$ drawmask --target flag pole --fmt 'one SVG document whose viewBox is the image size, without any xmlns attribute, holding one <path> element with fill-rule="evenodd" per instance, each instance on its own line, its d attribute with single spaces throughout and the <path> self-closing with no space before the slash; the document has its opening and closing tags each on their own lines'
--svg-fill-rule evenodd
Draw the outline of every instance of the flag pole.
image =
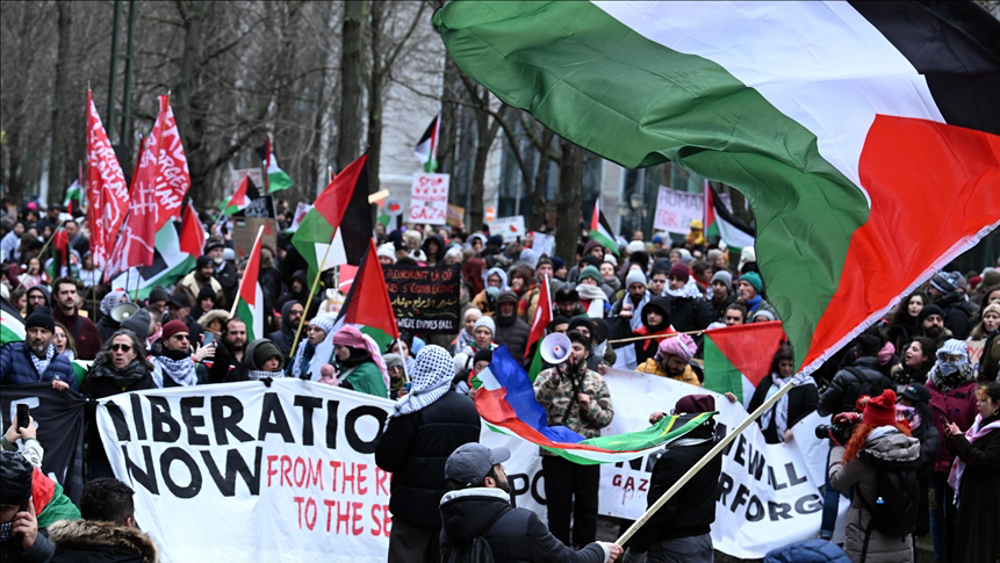
<svg viewBox="0 0 1000 563">
<path fill-rule="evenodd" d="M 323 266 L 325 264 L 331 248 L 333 247 L 336 235 L 336 231 L 334 231 L 334 236 L 325 252 L 322 260 L 317 268 L 317 273 L 314 279 L 304 308 L 303 313 L 296 331 L 289 357 L 294 357 L 301 334 L 313 297 L 315 293 L 323 271 Z"/>
<path fill-rule="evenodd" d="M 668 338 L 685 334 L 690 335 L 697 335 L 705 332 L 705 330 L 695 330 L 693 331 L 677 332 L 666 334 L 654 334 L 613 340 L 609 340 L 607 344 L 621 344 L 660 338 Z"/>
<path fill-rule="evenodd" d="M 231 308 L 229 317 L 231 318 L 235 317 L 237 306 L 239 302 L 239 297 L 242 293 L 243 287 L 247 279 L 245 275 L 241 280 L 235 299 L 233 300 L 233 304 Z M 252 246 L 251 252 L 258 247 L 264 231 L 264 225 L 261 225 L 258 230 L 253 247 Z"/>
<path fill-rule="evenodd" d="M 766 412 L 796 385 L 793 379 L 780 388 L 771 398 L 766 401 L 752 413 L 738 426 L 710 450 L 663 494 L 657 501 L 616 540 L 617 545 L 622 545 L 630 539 L 659 509 L 716 456 L 720 454 L 725 448 L 751 424 Z"/>
</svg>

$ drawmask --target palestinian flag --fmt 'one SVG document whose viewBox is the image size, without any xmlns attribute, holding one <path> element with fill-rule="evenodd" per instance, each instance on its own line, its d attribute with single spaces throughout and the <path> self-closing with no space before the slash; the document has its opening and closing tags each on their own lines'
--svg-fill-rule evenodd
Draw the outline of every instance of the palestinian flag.
<svg viewBox="0 0 1000 563">
<path fill-rule="evenodd" d="M 223 202 L 221 207 L 225 215 L 233 215 L 242 211 L 253 201 L 260 197 L 258 189 L 247 175 L 232 196 Z"/>
<path fill-rule="evenodd" d="M 180 251 L 189 255 L 195 259 L 202 255 L 206 240 L 205 234 L 203 226 L 190 199 L 182 217 L 182 220 L 179 236 L 179 243 Z"/>
<path fill-rule="evenodd" d="M 264 165 L 266 171 L 265 188 L 265 193 L 271 194 L 277 191 L 285 190 L 293 186 L 293 182 L 289 175 L 279 167 L 270 142 L 270 138 L 267 138 L 264 145 L 255 149 L 260 157 Z"/>
<path fill-rule="evenodd" d="M 74 208 L 80 208 L 84 195 L 84 190 L 79 180 L 74 180 L 72 184 L 66 189 L 63 205 L 68 213 L 72 214 Z"/>
<path fill-rule="evenodd" d="M 414 148 L 414 153 L 423 164 L 426 172 L 433 173 L 437 171 L 437 151 L 438 149 L 441 114 L 439 113 L 431 122 Z"/>
<path fill-rule="evenodd" d="M 545 338 L 545 332 L 553 317 L 552 312 L 552 301 L 548 277 L 546 275 L 539 284 L 539 300 L 529 334 L 525 354 L 525 359 L 534 345 Z M 542 369 L 543 363 L 540 346 L 535 346 L 535 352 L 528 370 L 529 379 L 533 382 Z"/>
<path fill-rule="evenodd" d="M 181 244 L 181 232 L 183 228 L 175 221 L 170 221 L 156 233 L 153 260 L 151 265 L 138 268 L 130 268 L 113 279 L 110 286 L 115 289 L 124 289 L 131 295 L 137 295 L 137 299 L 147 299 L 154 287 L 168 287 L 175 283 L 193 270 L 196 265 L 196 258 L 201 255 L 202 244 L 195 255 L 183 251 Z"/>
<path fill-rule="evenodd" d="M 14 305 L 5 298 L 0 297 L 0 345 L 18 341 L 24 341 L 26 334 L 24 324 L 24 320 Z"/>
<path fill-rule="evenodd" d="M 594 205 L 590 226 L 590 239 L 596 241 L 608 250 L 618 255 L 619 251 L 611 228 L 606 218 L 600 210 L 600 198 L 599 196 Z"/>
<path fill-rule="evenodd" d="M 736 218 L 725 206 L 706 180 L 705 185 L 705 216 L 704 231 L 706 236 L 718 234 L 731 251 L 739 252 L 743 247 L 754 247 L 754 229 L 747 225 L 741 220 Z"/>
<path fill-rule="evenodd" d="M 390 300 L 386 283 L 377 255 L 374 239 L 369 238 L 367 250 L 354 276 L 335 324 L 335 331 L 347 323 L 359 326 L 359 330 L 368 334 L 384 349 L 392 340 L 398 339 L 400 335 Z"/>
<path fill-rule="evenodd" d="M 671 162 L 736 188 L 749 197 L 758 225 L 755 249 L 768 291 L 805 370 L 811 371 L 894 305 L 899 299 L 1000 224 L 1000 104 L 995 102 L 1000 88 L 999 21 L 973 2 L 557 2 L 448 2 L 432 19 L 457 65 L 510 106 L 527 110 L 558 134 L 628 168 Z"/>
<path fill-rule="evenodd" d="M 752 396 L 753 391 L 763 378 L 769 375 L 772 360 L 784 336 L 781 321 L 772 321 L 705 330 L 704 347 L 705 388 L 719 393 L 732 392 L 743 401 L 744 397 Z"/>
<path fill-rule="evenodd" d="M 368 202 L 367 155 L 362 155 L 335 177 L 319 196 L 300 224 L 292 239 L 292 243 L 309 265 L 309 279 L 313 280 L 318 272 L 342 264 L 359 265 L 367 250 L 366 240 L 372 238 L 373 228 L 370 206 Z"/>
<path fill-rule="evenodd" d="M 247 330 L 247 343 L 265 337 L 264 316 L 264 302 L 262 289 L 259 280 L 259 274 L 261 258 L 261 245 L 264 226 L 260 226 L 253 248 L 248 256 L 248 262 L 238 290 L 237 299 L 233 306 L 230 316 L 237 317 L 245 322 Z"/>
</svg>

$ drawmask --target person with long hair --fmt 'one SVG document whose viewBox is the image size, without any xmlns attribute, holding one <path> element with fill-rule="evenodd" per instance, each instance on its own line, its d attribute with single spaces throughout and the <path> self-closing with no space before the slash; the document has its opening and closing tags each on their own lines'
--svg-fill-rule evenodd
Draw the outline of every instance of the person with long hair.
<svg viewBox="0 0 1000 563">
<path fill-rule="evenodd" d="M 875 506 L 879 493 L 877 486 L 877 468 L 889 465 L 900 467 L 913 466 L 919 458 L 920 442 L 911 436 L 908 423 L 896 421 L 896 393 L 888 388 L 880 396 L 867 399 L 860 422 L 855 425 L 847 444 L 835 443 L 830 453 L 828 472 L 831 485 L 844 493 L 854 486 L 855 492 L 848 515 L 844 548 L 853 563 L 913 563 L 912 536 L 896 537 L 886 535 L 871 527 L 872 514 L 869 507 Z M 858 420 L 858 413 L 840 413 L 835 419 Z"/>
<path fill-rule="evenodd" d="M 955 455 L 955 462 L 950 473 L 948 482 L 955 490 L 957 509 L 954 544 L 949 561 L 968 563 L 994 563 L 1000 555 L 1000 544 L 997 537 L 997 531 L 1000 527 L 1000 517 L 997 509 L 1000 504 L 1000 383 L 992 382 L 979 387 L 976 394 L 978 413 L 972 426 L 964 433 L 952 422 L 946 426 L 946 444 L 949 451 Z"/>
<path fill-rule="evenodd" d="M 918 483 L 920 487 L 920 499 L 916 535 L 923 536 L 929 532 L 929 491 L 930 479 L 941 443 L 941 437 L 932 421 L 932 415 L 929 407 L 930 393 L 921 383 L 910 383 L 903 388 L 899 395 L 899 401 L 896 407 L 897 419 L 908 423 L 913 437 L 920 441 L 920 456 L 916 467 Z"/>
<path fill-rule="evenodd" d="M 1000 303 L 992 303 L 987 305 L 982 309 L 979 323 L 975 326 L 971 332 L 968 341 L 980 341 L 984 340 L 994 331 L 1000 327 Z"/>
<path fill-rule="evenodd" d="M 40 260 L 36 257 L 32 257 L 28 261 L 25 272 L 19 276 L 19 287 L 27 290 L 39 285 L 44 285 L 48 283 L 48 276 L 42 268 Z"/>
<path fill-rule="evenodd" d="M 927 381 L 928 375 L 936 360 L 936 345 L 932 339 L 921 336 L 916 336 L 906 346 L 899 363 L 893 366 L 890 371 L 890 377 L 896 383 L 898 392 L 912 382 L 922 383 Z"/>
<path fill-rule="evenodd" d="M 919 324 L 919 315 L 922 309 L 931 302 L 928 297 L 923 291 L 918 290 L 911 293 L 898 304 L 896 311 L 889 323 L 885 333 L 887 340 L 893 344 L 896 350 L 901 350 L 918 334 Z"/>
<path fill-rule="evenodd" d="M 71 362 L 76 359 L 76 349 L 75 342 L 72 335 L 63 324 L 55 321 L 55 330 L 53 336 L 52 343 L 56 348 L 57 352 L 65 355 Z"/>
<path fill-rule="evenodd" d="M 790 344 L 782 343 L 772 360 L 770 376 L 766 377 L 758 384 L 748 407 L 749 412 L 753 412 L 790 381 L 795 380 L 796 385 L 757 420 L 767 443 L 782 443 L 791 440 L 791 428 L 798 422 L 817 408 L 819 396 L 817 385 L 811 375 L 801 373 L 796 375 L 793 349 Z"/>
</svg>

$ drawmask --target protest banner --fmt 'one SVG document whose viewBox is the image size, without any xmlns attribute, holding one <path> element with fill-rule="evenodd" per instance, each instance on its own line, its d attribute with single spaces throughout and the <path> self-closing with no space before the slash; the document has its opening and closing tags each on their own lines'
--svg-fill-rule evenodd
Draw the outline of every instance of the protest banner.
<svg viewBox="0 0 1000 563">
<path fill-rule="evenodd" d="M 3 431 L 9 428 L 15 417 L 18 404 L 26 404 L 37 428 L 37 438 L 45 451 L 42 464 L 42 472 L 62 485 L 65 493 L 72 500 L 78 504 L 83 485 L 83 460 L 84 412 L 86 401 L 83 396 L 72 390 L 58 391 L 53 389 L 50 383 L 33 383 L 21 385 L 5 385 L 0 396 L 0 417 Z"/>
<path fill-rule="evenodd" d="M 402 330 L 417 331 L 436 334 L 457 333 L 460 329 L 460 265 L 438 267 L 414 268 L 391 266 L 383 267 L 389 295 L 398 326 Z"/>
<path fill-rule="evenodd" d="M 447 220 L 448 198 L 450 178 L 450 174 L 441 174 L 420 172 L 414 174 L 411 186 L 410 206 L 407 220 L 411 223 L 438 225 L 445 225 Z"/>
<path fill-rule="evenodd" d="M 654 216 L 654 230 L 677 234 L 685 235 L 690 232 L 690 224 L 693 219 L 702 220 L 704 205 L 702 193 L 689 193 L 671 189 L 660 185 L 658 194 L 656 212 Z"/>
<path fill-rule="evenodd" d="M 510 242 L 525 238 L 526 234 L 525 224 L 523 216 L 514 216 L 494 219 L 487 222 L 489 229 L 491 235 L 501 235 L 505 242 Z"/>
</svg>

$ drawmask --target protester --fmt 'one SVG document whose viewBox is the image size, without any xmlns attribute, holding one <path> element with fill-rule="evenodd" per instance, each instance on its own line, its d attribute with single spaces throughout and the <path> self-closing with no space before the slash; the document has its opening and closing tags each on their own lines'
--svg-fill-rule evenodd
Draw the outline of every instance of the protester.
<svg viewBox="0 0 1000 563">
<path fill-rule="evenodd" d="M 483 317 L 482 311 L 475 307 L 470 307 L 464 312 L 463 319 L 462 328 L 453 342 L 449 350 L 450 353 L 456 354 L 473 345 L 474 341 L 474 328 L 478 320 Z"/>
<path fill-rule="evenodd" d="M 289 367 L 289 376 L 301 379 L 315 381 L 319 379 L 321 366 L 333 362 L 334 346 L 333 340 L 336 317 L 331 314 L 320 314 L 310 320 L 305 330 L 306 339 L 299 343 Z M 286 307 L 291 303 L 297 303 L 293 301 L 286 303 Z"/>
<path fill-rule="evenodd" d="M 188 387 L 199 384 L 196 373 L 197 364 L 207 358 L 213 358 L 215 353 L 215 342 L 207 346 L 191 346 L 190 336 L 184 323 L 177 320 L 171 320 L 163 326 L 161 337 L 154 343 L 149 360 L 153 367 L 152 375 L 156 388 L 166 388 L 180 386 Z"/>
<path fill-rule="evenodd" d="M 377 346 L 371 338 L 352 326 L 345 326 L 335 333 L 333 337 L 339 382 L 341 387 L 387 399 L 389 383 L 388 374 Z"/>
<path fill-rule="evenodd" d="M 757 420 L 766 442 L 771 444 L 787 442 L 792 439 L 791 427 L 816 410 L 819 398 L 817 386 L 812 376 L 801 372 L 797 374 L 795 370 L 794 353 L 790 344 L 781 344 L 772 361 L 769 375 L 758 384 L 747 408 L 752 413 L 773 396 L 781 387 L 794 380 L 795 386 Z"/>
<path fill-rule="evenodd" d="M 920 455 L 916 468 L 920 492 L 919 514 L 917 523 L 916 536 L 922 536 L 929 533 L 930 518 L 929 513 L 930 506 L 929 499 L 930 478 L 937 458 L 942 439 L 932 420 L 932 414 L 929 407 L 930 393 L 924 386 L 918 383 L 910 383 L 900 392 L 899 401 L 896 407 L 897 419 L 904 420 L 909 424 L 912 436 L 920 441 Z"/>
<path fill-rule="evenodd" d="M 397 400 L 408 393 L 407 385 L 409 381 L 404 371 L 403 361 L 400 355 L 391 353 L 383 354 L 383 359 L 386 365 L 387 372 L 390 380 L 389 389 L 389 398 L 393 400 Z"/>
<path fill-rule="evenodd" d="M 555 292 L 554 302 L 555 306 L 555 312 L 567 319 L 586 314 L 586 310 L 581 305 L 578 292 L 574 289 L 564 286 Z"/>
<path fill-rule="evenodd" d="M 268 338 L 274 342 L 281 350 L 287 360 L 290 356 L 291 350 L 297 329 L 304 313 L 304 308 L 302 304 L 297 301 L 291 300 L 285 302 L 281 309 L 280 315 L 281 329 L 268 334 Z"/>
<path fill-rule="evenodd" d="M 611 563 L 623 553 L 620 545 L 595 541 L 577 550 L 571 549 L 549 531 L 533 511 L 511 507 L 511 488 L 502 463 L 511 458 L 508 448 L 488 448 L 474 442 L 457 448 L 447 459 L 444 472 L 450 491 L 441 498 L 440 517 L 444 527 L 441 536 L 441 561 L 450 561 L 456 551 L 469 552 L 477 538 L 483 538 L 488 542 L 495 563 L 526 563 L 532 561 L 559 563 Z"/>
<path fill-rule="evenodd" d="M 471 399 L 451 390 L 454 372 L 451 359 L 446 350 L 436 345 L 427 345 L 418 353 L 410 392 L 395 404 L 375 450 L 376 465 L 394 476 L 391 485 L 390 509 L 393 514 L 393 524 L 390 536 L 388 561 L 405 563 L 417 561 L 436 562 L 441 560 L 439 544 L 441 533 L 441 521 L 438 507 L 447 488 L 445 481 L 445 463 L 451 453 L 462 444 L 478 441 L 480 433 L 480 418 Z"/>
<path fill-rule="evenodd" d="M 917 335 L 920 324 L 920 314 L 924 307 L 930 303 L 926 294 L 918 290 L 910 294 L 897 305 L 896 310 L 886 329 L 886 339 L 892 343 L 897 350 L 903 350 L 913 339 Z"/>
<path fill-rule="evenodd" d="M 38 285 L 27 290 L 27 304 L 25 318 L 33 312 L 36 308 L 44 306 L 45 307 L 51 309 L 52 305 L 52 302 L 50 293 L 46 287 L 41 285 Z"/>
<path fill-rule="evenodd" d="M 935 361 L 936 346 L 932 340 L 926 337 L 916 336 L 906 346 L 902 360 L 891 369 L 891 377 L 899 389 L 913 382 L 926 382 L 928 374 Z"/>
<path fill-rule="evenodd" d="M 252 341 L 247 347 L 240 366 L 228 372 L 224 378 L 223 382 L 254 381 L 260 381 L 285 377 L 284 370 L 284 356 L 279 348 L 271 341 L 267 339 L 260 339 Z"/>
<path fill-rule="evenodd" d="M 634 343 L 635 356 L 637 365 L 644 365 L 658 353 L 658 346 L 663 340 L 655 336 L 665 337 L 677 334 L 671 323 L 670 310 L 670 300 L 665 297 L 656 297 L 644 305 L 640 313 L 641 317 L 641 326 L 634 331 L 634 335 L 647 337 Z"/>
<path fill-rule="evenodd" d="M 636 331 L 643 325 L 643 307 L 650 302 L 651 297 L 646 290 L 646 278 L 641 269 L 633 269 L 628 271 L 625 280 L 626 295 L 612 307 L 611 316 L 620 316 L 629 320 L 631 330 Z M 669 306 L 663 309 L 669 312 Z"/>
<path fill-rule="evenodd" d="M 25 341 L 7 343 L 0 348 L 0 384 L 8 385 L 43 382 L 51 384 L 53 389 L 62 390 L 69 388 L 76 390 L 77 385 L 70 359 L 65 355 L 59 352 L 52 342 L 55 329 L 55 323 L 46 307 L 38 307 L 25 321 Z"/>
<path fill-rule="evenodd" d="M 712 296 L 709 304 L 711 309 L 712 321 L 720 321 L 724 319 L 724 315 L 728 307 L 735 302 L 736 296 L 733 290 L 731 273 L 725 270 L 719 270 L 714 273 L 710 284 L 712 292 Z"/>
<path fill-rule="evenodd" d="M 918 317 L 918 336 L 925 336 L 933 340 L 936 346 L 939 347 L 947 340 L 953 337 L 951 330 L 945 327 L 944 322 L 944 312 L 938 305 L 930 304 L 923 307 Z"/>
<path fill-rule="evenodd" d="M 747 321 L 747 313 L 746 308 L 742 304 L 734 302 L 725 308 L 723 313 L 722 322 L 727 326 L 735 326 L 745 324 Z"/>
<path fill-rule="evenodd" d="M 116 331 L 120 328 L 120 322 L 114 319 L 111 312 L 120 304 L 129 302 L 127 294 L 124 290 L 112 290 L 101 299 L 99 308 L 102 315 L 96 324 L 102 340 L 107 340 Z"/>
<path fill-rule="evenodd" d="M 224 259 L 224 253 L 226 246 L 222 241 L 213 238 L 206 242 L 205 255 L 211 259 L 215 267 L 214 277 L 221 286 L 227 303 L 235 303 L 235 296 L 240 280 L 235 264 L 231 261 Z"/>
<path fill-rule="evenodd" d="M 152 389 L 156 387 L 152 374 L 154 368 L 145 356 L 145 344 L 131 331 L 120 329 L 104 345 L 91 367 L 81 387 L 80 392 L 94 399 L 102 398 L 124 392 L 145 389 Z"/>
<path fill-rule="evenodd" d="M 959 280 L 961 276 L 956 272 L 945 272 L 941 271 L 932 277 L 927 289 L 928 296 L 933 304 L 941 309 L 944 327 L 951 331 L 954 338 L 961 340 L 966 339 L 970 330 L 969 321 L 970 313 L 968 309 L 969 305 L 963 293 L 959 291 Z"/>
<path fill-rule="evenodd" d="M 95 324 L 89 319 L 79 314 L 79 295 L 76 281 L 69 278 L 58 278 L 53 285 L 55 293 L 54 299 L 57 305 L 52 311 L 52 318 L 68 328 L 76 343 L 80 359 L 85 360 L 94 359 L 101 348 L 102 340 L 100 333 Z"/>
<path fill-rule="evenodd" d="M 760 274 L 754 271 L 749 271 L 740 275 L 737 291 L 737 302 L 742 304 L 747 308 L 748 312 L 751 316 L 759 310 L 766 311 L 772 315 L 773 319 L 778 319 L 778 315 L 776 311 L 770 303 L 763 299 L 763 282 Z"/>
<path fill-rule="evenodd" d="M 716 501 L 722 467 L 722 455 L 716 455 L 686 483 L 632 536 L 623 563 L 640 563 L 644 553 L 646 563 L 711 563 L 713 559 L 713 546 L 709 527 L 715 520 Z M 671 442 L 664 443 L 665 451 L 653 465 L 646 505 L 652 506 L 694 465 L 711 450 L 715 442 L 715 420 L 711 417 L 696 428 Z M 697 414 L 715 411 L 715 401 L 711 395 L 687 395 L 677 400 L 673 410 L 673 414 Z M 654 424 L 665 416 L 663 412 L 653 412 L 649 423 Z"/>
<path fill-rule="evenodd" d="M 0 451 L 0 561 L 15 563 L 44 563 L 50 560 L 54 552 L 54 548 L 44 533 L 40 533 L 32 496 L 34 467 L 20 454 L 7 451 Z"/>
<path fill-rule="evenodd" d="M 77 520 L 63 520 L 52 525 L 49 529 L 49 536 L 55 547 L 55 556 L 51 559 L 51 563 L 93 562 L 154 563 L 159 562 L 159 550 L 154 540 L 138 528 L 135 521 L 133 496 L 134 492 L 131 487 L 120 481 L 109 478 L 98 478 L 88 482 L 83 489 L 80 504 L 82 518 Z"/>
<path fill-rule="evenodd" d="M 614 413 L 608 388 L 602 376 L 594 371 L 587 369 L 587 359 L 590 355 L 591 339 L 582 335 L 579 331 L 569 331 L 568 336 L 571 343 L 570 354 L 564 363 L 539 373 L 533 384 L 537 401 L 546 410 L 549 426 L 563 425 L 587 439 L 600 436 L 600 429 L 611 423 Z M 565 544 L 580 547 L 593 542 L 596 537 L 596 523 L 600 469 L 598 465 L 581 465 L 543 450 L 542 465 L 545 481 L 549 528 L 553 535 Z M 572 508 L 573 514 L 573 538 L 570 544 L 570 512 Z"/>
<path fill-rule="evenodd" d="M 506 345 L 509 353 L 515 358 L 523 358 L 530 329 L 528 325 L 517 317 L 517 307 L 518 299 L 516 294 L 511 290 L 501 292 L 497 299 L 497 310 L 494 318 L 496 325 L 496 331 L 493 338 L 494 342 L 499 345 Z"/>
<path fill-rule="evenodd" d="M 655 355 L 636 367 L 635 372 L 647 373 L 669 378 L 700 387 L 699 379 L 689 363 L 693 357 L 696 350 L 696 346 L 691 336 L 685 333 L 662 340 L 659 344 Z"/>
<path fill-rule="evenodd" d="M 17 417 L 13 417 L 11 425 L 0 439 L 0 450 L 20 453 L 35 467 L 41 467 L 44 456 L 44 450 L 37 438 L 37 426 L 33 417 L 29 413 L 26 426 L 18 428 L 18 422 Z M 16 444 L 18 440 L 22 441 L 20 447 Z"/>
<path fill-rule="evenodd" d="M 711 308 L 704 298 L 703 294 L 687 266 L 683 264 L 676 264 L 668 271 L 668 285 L 664 292 L 668 297 L 670 304 L 670 316 L 671 324 L 678 332 L 690 332 L 704 329 L 709 323 L 713 321 Z"/>
<path fill-rule="evenodd" d="M 232 370 L 236 369 L 243 363 L 247 341 L 247 333 L 245 321 L 235 317 L 225 321 L 221 340 L 222 346 L 217 345 L 214 360 L 209 372 L 209 382 L 214 383 L 222 383 Z"/>
</svg>

